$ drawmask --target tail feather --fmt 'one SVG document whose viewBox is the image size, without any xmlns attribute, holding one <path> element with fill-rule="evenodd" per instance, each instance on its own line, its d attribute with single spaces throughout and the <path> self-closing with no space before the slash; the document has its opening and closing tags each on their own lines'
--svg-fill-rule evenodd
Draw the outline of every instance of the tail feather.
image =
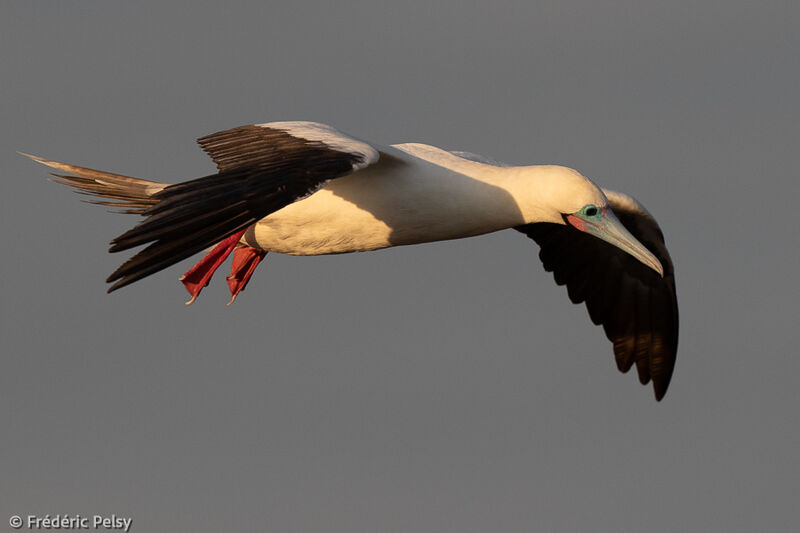
<svg viewBox="0 0 800 533">
<path fill-rule="evenodd" d="M 52 182 L 72 187 L 79 193 L 101 198 L 107 200 L 89 200 L 90 203 L 120 208 L 122 213 L 140 214 L 159 201 L 152 196 L 169 185 L 167 184 L 111 173 L 45 159 L 40 157 L 20 152 L 20 154 L 42 164 L 70 174 L 51 173 L 56 179 L 51 178 Z"/>
</svg>

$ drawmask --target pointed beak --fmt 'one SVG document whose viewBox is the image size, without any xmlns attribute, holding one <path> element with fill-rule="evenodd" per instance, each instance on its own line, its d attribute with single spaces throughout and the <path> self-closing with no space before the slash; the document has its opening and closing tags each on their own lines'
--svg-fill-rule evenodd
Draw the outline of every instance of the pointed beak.
<svg viewBox="0 0 800 533">
<path fill-rule="evenodd" d="M 580 230 L 603 240 L 628 253 L 642 263 L 655 271 L 663 278 L 663 267 L 658 259 L 627 230 L 614 214 L 610 208 L 604 207 L 601 211 L 601 216 L 596 219 L 586 219 L 571 215 L 566 216 L 567 221 L 573 226 Z"/>
</svg>

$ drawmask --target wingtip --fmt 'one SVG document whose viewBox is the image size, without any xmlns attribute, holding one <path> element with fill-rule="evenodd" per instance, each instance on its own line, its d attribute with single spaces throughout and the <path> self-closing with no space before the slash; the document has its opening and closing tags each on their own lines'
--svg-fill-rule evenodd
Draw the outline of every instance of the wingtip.
<svg viewBox="0 0 800 533">
<path fill-rule="evenodd" d="M 657 402 L 661 402 L 666 394 L 668 388 L 668 384 L 664 385 L 657 384 L 654 379 L 653 387 L 655 398 Z"/>
<path fill-rule="evenodd" d="M 126 277 L 124 273 L 120 273 L 120 271 L 125 264 L 123 264 L 106 279 L 106 283 L 112 283 L 112 285 L 108 288 L 107 293 L 109 294 L 131 283 L 136 280 L 134 278 L 133 280 L 128 277 Z"/>
</svg>

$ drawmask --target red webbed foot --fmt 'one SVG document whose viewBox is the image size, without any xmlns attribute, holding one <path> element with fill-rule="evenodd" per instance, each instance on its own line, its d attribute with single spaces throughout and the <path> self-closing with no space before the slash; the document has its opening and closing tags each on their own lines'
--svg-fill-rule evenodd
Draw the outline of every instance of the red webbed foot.
<svg viewBox="0 0 800 533">
<path fill-rule="evenodd" d="M 235 300 L 238 294 L 244 290 L 254 271 L 260 262 L 266 255 L 267 251 L 240 244 L 235 249 L 232 264 L 232 273 L 226 278 L 232 297 L 230 301 L 227 305 L 231 305 Z"/>
<path fill-rule="evenodd" d="M 214 273 L 225 260 L 237 244 L 246 230 L 243 230 L 234 234 L 219 242 L 213 249 L 182 276 L 179 278 L 191 296 L 191 298 L 185 305 L 189 305 L 194 302 L 204 287 L 207 286 Z"/>
</svg>

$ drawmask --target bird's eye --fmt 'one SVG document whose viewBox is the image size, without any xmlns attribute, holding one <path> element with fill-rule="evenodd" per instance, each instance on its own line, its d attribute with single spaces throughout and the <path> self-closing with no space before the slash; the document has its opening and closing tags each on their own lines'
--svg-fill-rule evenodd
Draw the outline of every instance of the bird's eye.
<svg viewBox="0 0 800 533">
<path fill-rule="evenodd" d="M 583 210 L 584 215 L 588 217 L 592 217 L 596 216 L 599 212 L 599 209 L 595 206 L 590 204 L 584 207 Z"/>
</svg>

